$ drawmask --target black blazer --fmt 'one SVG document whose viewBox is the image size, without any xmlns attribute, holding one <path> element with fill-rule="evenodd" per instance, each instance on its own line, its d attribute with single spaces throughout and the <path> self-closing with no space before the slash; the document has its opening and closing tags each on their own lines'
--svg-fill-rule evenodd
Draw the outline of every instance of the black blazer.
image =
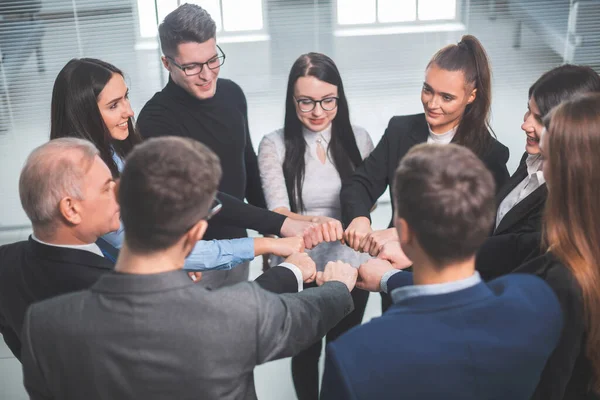
<svg viewBox="0 0 600 400">
<path fill-rule="evenodd" d="M 31 237 L 26 241 L 18 242 L 0 247 L 0 330 L 6 343 L 16 358 L 20 359 L 21 342 L 20 337 L 25 312 L 30 304 L 66 293 L 82 290 L 91 287 L 101 275 L 113 269 L 113 263 L 102 257 L 85 250 L 48 246 L 35 241 Z"/>
<path fill-rule="evenodd" d="M 545 183 L 515 205 L 502 219 L 498 227 L 494 229 L 493 235 L 498 235 L 510 233 L 517 233 L 541 232 L 542 216 L 544 207 L 547 196 L 547 188 Z M 498 207 L 513 189 L 528 176 L 526 161 L 528 154 L 524 153 L 517 169 L 504 186 L 500 190 L 496 198 Z"/>
<path fill-rule="evenodd" d="M 400 161 L 413 146 L 427 141 L 429 131 L 425 116 L 423 113 L 415 115 L 397 116 L 392 118 L 382 138 L 374 150 L 356 170 L 352 177 L 344 182 L 340 194 L 342 209 L 342 220 L 346 226 L 355 218 L 360 216 L 369 217 L 371 208 L 392 182 L 397 167 Z M 509 149 L 494 138 L 490 149 L 481 159 L 493 174 L 497 189 L 505 184 L 509 177 L 506 163 L 509 157 Z M 392 199 L 392 209 L 395 205 Z"/>
<path fill-rule="evenodd" d="M 515 273 L 527 273 L 536 275 L 546 281 L 556 294 L 563 312 L 563 330 L 558 344 L 548 360 L 532 399 L 537 400 L 597 400 L 599 397 L 589 392 L 588 388 L 592 377 L 591 367 L 585 355 L 585 321 L 582 296 L 580 286 L 568 268 L 550 252 L 548 252 L 528 262 L 517 269 Z"/>
</svg>

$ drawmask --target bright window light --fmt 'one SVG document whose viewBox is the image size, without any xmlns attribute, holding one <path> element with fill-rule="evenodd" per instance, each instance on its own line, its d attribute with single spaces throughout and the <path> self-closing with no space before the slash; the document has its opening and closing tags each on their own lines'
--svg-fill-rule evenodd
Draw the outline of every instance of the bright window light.
<svg viewBox="0 0 600 400">
<path fill-rule="evenodd" d="M 456 0 L 419 0 L 418 9 L 418 18 L 423 21 L 436 20 L 451 20 L 456 18 Z"/>
<path fill-rule="evenodd" d="M 219 2 L 219 0 L 188 0 L 184 2 L 198 5 L 206 10 L 210 15 L 215 22 L 217 27 L 217 31 L 222 31 L 222 23 L 221 12 Z M 242 0 L 237 2 L 242 2 Z"/>
<path fill-rule="evenodd" d="M 222 0 L 223 10 L 223 20 L 225 30 L 229 32 L 238 31 L 242 31 L 259 30 L 263 29 L 263 23 L 262 0 Z"/>
<path fill-rule="evenodd" d="M 367 24 L 376 22 L 376 0 L 337 0 L 337 13 L 338 23 L 342 25 L 347 24 Z"/>
<path fill-rule="evenodd" d="M 378 0 L 378 20 L 383 23 L 416 21 L 417 9 L 416 0 Z"/>
</svg>

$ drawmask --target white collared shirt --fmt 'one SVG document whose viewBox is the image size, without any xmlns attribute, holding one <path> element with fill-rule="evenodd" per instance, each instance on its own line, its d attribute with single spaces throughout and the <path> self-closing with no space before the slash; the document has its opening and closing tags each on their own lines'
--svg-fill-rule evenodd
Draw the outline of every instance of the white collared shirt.
<svg viewBox="0 0 600 400">
<path fill-rule="evenodd" d="M 441 134 L 437 134 L 432 131 L 430 126 L 428 124 L 429 134 L 427 139 L 427 143 L 432 144 L 430 143 L 439 144 L 449 144 L 452 140 L 456 133 L 458 125 L 450 130 L 446 132 Z"/>
<path fill-rule="evenodd" d="M 543 175 L 543 160 L 541 154 L 527 155 L 526 163 L 528 176 L 515 187 L 501 202 L 498 209 L 495 228 L 497 228 L 506 214 L 520 202 L 545 183 L 545 179 Z"/>
<path fill-rule="evenodd" d="M 62 248 L 69 248 L 88 251 L 97 255 L 104 257 L 103 253 L 100 249 L 95 243 L 80 245 L 62 245 L 52 244 L 44 242 L 39 239 L 32 233 L 32 239 L 42 244 L 49 246 L 57 247 Z"/>
</svg>

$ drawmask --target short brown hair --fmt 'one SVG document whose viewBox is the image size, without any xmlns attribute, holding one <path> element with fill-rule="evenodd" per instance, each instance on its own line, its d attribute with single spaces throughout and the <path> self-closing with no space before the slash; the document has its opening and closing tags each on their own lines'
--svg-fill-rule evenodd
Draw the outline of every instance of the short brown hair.
<svg viewBox="0 0 600 400">
<path fill-rule="evenodd" d="M 118 197 L 121 210 L 121 216 L 126 230 L 125 241 L 131 250 L 138 252 L 152 252 L 166 249 L 175 243 L 196 223 L 207 216 L 215 195 L 221 176 L 220 162 L 215 153 L 201 143 L 191 139 L 175 137 L 151 138 L 135 148 L 128 157 L 122 174 Z"/>
<path fill-rule="evenodd" d="M 463 260 L 473 256 L 489 234 L 495 213 L 495 185 L 491 174 L 479 158 L 470 150 L 462 146 L 454 144 L 422 144 L 413 147 L 402 160 L 395 174 L 393 190 L 396 208 L 397 217 L 403 218 L 414 232 L 421 246 L 431 259 L 441 264 Z"/>
</svg>

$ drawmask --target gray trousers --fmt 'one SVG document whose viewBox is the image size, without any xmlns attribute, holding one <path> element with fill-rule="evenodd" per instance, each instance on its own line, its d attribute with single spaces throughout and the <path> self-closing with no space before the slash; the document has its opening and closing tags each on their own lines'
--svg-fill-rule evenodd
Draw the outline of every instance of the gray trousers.
<svg viewBox="0 0 600 400">
<path fill-rule="evenodd" d="M 210 289 L 217 289 L 221 287 L 230 286 L 248 280 L 249 276 L 249 268 L 250 262 L 244 262 L 234 267 L 230 270 L 212 271 L 203 272 L 201 281 L 198 284 Z"/>
</svg>

